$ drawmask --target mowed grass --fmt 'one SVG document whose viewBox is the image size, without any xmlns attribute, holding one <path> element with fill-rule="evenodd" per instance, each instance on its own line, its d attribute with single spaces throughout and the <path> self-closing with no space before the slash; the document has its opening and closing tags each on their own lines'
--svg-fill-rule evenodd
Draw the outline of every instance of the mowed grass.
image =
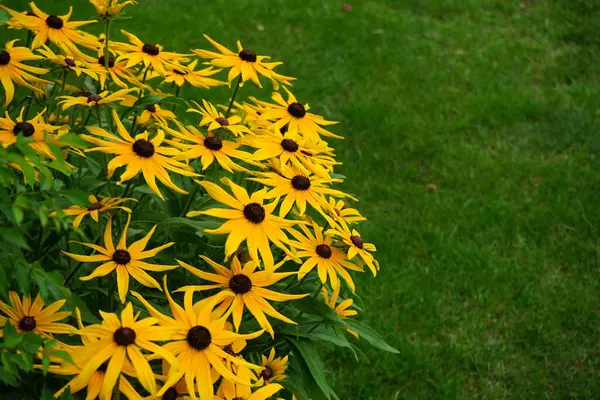
<svg viewBox="0 0 600 400">
<path fill-rule="evenodd" d="M 382 271 L 375 279 L 366 274 L 357 281 L 366 320 L 401 352 L 396 356 L 364 347 L 370 363 L 356 363 L 352 356 L 330 351 L 326 356 L 330 380 L 342 399 L 529 398 L 591 399 L 600 397 L 599 338 L 600 285 L 599 272 L 600 186 L 598 168 L 600 145 L 600 6 L 596 1 L 488 0 L 440 0 L 354 1 L 352 12 L 344 12 L 340 1 L 259 0 L 251 1 L 140 0 L 141 5 L 128 13 L 136 19 L 115 23 L 149 42 L 159 42 L 169 49 L 184 52 L 192 48 L 207 47 L 202 32 L 233 48 L 237 38 L 247 47 L 285 62 L 282 72 L 299 78 L 293 92 L 317 113 L 342 123 L 334 129 L 347 139 L 333 142 L 347 179 L 342 188 L 360 196 L 358 207 L 369 220 L 361 226 L 362 236 L 377 244 Z M 42 8 L 66 14 L 67 0 L 38 1 Z M 78 18 L 93 16 L 92 8 L 82 0 L 75 2 Z M 24 7 L 24 1 L 7 1 L 7 6 Z M 228 91 L 217 89 L 211 94 L 227 98 Z M 241 91 L 257 93 L 246 86 Z"/>
</svg>

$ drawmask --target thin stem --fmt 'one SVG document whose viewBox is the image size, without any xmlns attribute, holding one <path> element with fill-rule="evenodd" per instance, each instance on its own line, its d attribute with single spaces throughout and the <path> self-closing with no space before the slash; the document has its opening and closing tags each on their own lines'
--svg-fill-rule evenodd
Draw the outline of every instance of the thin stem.
<svg viewBox="0 0 600 400">
<path fill-rule="evenodd" d="M 104 89 L 107 89 L 109 85 L 110 78 L 109 59 L 109 46 L 110 24 L 111 20 L 110 18 L 106 18 L 105 27 L 105 42 L 104 57 L 106 72 L 106 78 L 104 86 Z"/>
<path fill-rule="evenodd" d="M 121 196 L 121 198 L 125 198 L 128 195 L 133 183 L 136 179 L 133 178 L 128 181 L 126 186 Z"/>
<path fill-rule="evenodd" d="M 65 279 L 64 283 L 63 284 L 64 287 L 67 287 L 69 283 L 82 266 L 84 264 L 83 262 L 79 262 L 79 263 L 69 274 Z M 102 236 L 100 233 L 94 242 L 94 244 L 98 244 L 98 242 Z M 94 249 L 91 255 L 93 255 L 97 252 Z"/>
<path fill-rule="evenodd" d="M 27 34 L 26 46 L 28 49 L 32 41 L 33 35 L 32 36 L 32 31 L 28 31 Z"/>
<path fill-rule="evenodd" d="M 24 115 L 24 119 L 22 120 L 26 121 L 28 120 L 28 116 L 32 101 L 32 100 L 34 96 L 33 91 L 32 92 L 29 96 L 25 110 Z"/>
<path fill-rule="evenodd" d="M 226 113 L 224 118 L 228 118 L 238 92 L 242 80 L 242 76 L 241 73 L 237 81 L 233 94 Z"/>
<path fill-rule="evenodd" d="M 177 86 L 174 97 L 179 97 L 179 95 L 181 88 L 180 86 Z M 177 104 L 173 104 L 172 109 L 172 111 L 175 111 Z"/>
<path fill-rule="evenodd" d="M 183 210 L 181 214 L 181 217 L 185 217 L 185 216 L 188 212 L 189 211 L 198 191 L 200 186 L 199 184 L 196 184 L 192 190 L 192 192 L 190 193 L 188 201 Z"/>
</svg>

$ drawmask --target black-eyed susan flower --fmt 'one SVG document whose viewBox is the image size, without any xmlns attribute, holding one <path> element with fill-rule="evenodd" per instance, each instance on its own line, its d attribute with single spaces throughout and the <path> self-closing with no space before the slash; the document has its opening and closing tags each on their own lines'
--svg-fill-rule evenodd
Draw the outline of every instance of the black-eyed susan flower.
<svg viewBox="0 0 600 400">
<path fill-rule="evenodd" d="M 203 107 L 193 101 L 197 108 L 191 108 L 186 111 L 191 112 L 200 113 L 203 117 L 199 125 L 200 127 L 207 126 L 208 132 L 218 129 L 224 129 L 230 132 L 236 136 L 238 136 L 244 133 L 251 133 L 248 127 L 241 124 L 242 121 L 240 117 L 235 115 L 228 118 L 225 118 L 223 114 L 216 109 L 212 104 L 203 99 Z"/>
<path fill-rule="evenodd" d="M 307 104 L 303 104 L 297 101 L 294 95 L 284 87 L 288 97 L 287 101 L 277 92 L 273 93 L 272 98 L 276 104 L 261 101 L 254 99 L 257 104 L 262 107 L 261 112 L 260 119 L 273 122 L 272 129 L 282 129 L 286 124 L 291 135 L 296 135 L 299 133 L 303 136 L 317 139 L 320 135 L 337 138 L 343 138 L 324 129 L 323 126 L 337 124 L 338 122 L 326 120 L 321 116 L 307 112 L 310 108 Z"/>
<path fill-rule="evenodd" d="M 284 231 L 301 222 L 283 219 L 273 214 L 278 202 L 274 201 L 269 204 L 264 204 L 266 189 L 254 192 L 251 197 L 245 189 L 226 178 L 224 182 L 232 189 L 233 196 L 214 183 L 206 181 L 199 182 L 212 198 L 225 205 L 231 207 L 230 209 L 218 208 L 202 211 L 192 211 L 187 214 L 188 218 L 200 215 L 208 215 L 229 220 L 216 229 L 206 230 L 209 234 L 229 234 L 225 244 L 225 257 L 228 258 L 236 252 L 242 242 L 246 242 L 250 256 L 256 263 L 262 260 L 268 273 L 272 273 L 275 265 L 270 243 L 274 244 L 290 256 L 294 257 L 286 246 L 289 240 Z"/>
<path fill-rule="evenodd" d="M 314 223 L 313 224 L 314 235 L 306 226 L 300 226 L 304 234 L 292 229 L 290 232 L 297 241 L 291 241 L 291 244 L 297 251 L 296 255 L 300 258 L 306 258 L 303 263 L 298 272 L 298 279 L 302 279 L 316 267 L 320 279 L 323 284 L 327 282 L 328 276 L 332 288 L 339 290 L 340 282 L 338 278 L 338 273 L 354 292 L 356 286 L 347 270 L 360 271 L 364 270 L 360 267 L 350 262 L 344 252 L 333 245 L 333 238 L 329 235 L 323 235 L 323 228 Z"/>
<path fill-rule="evenodd" d="M 153 318 L 146 318 L 138 321 L 134 315 L 131 303 L 127 303 L 120 316 L 114 313 L 101 313 L 103 320 L 101 324 L 90 325 L 78 330 L 77 334 L 101 339 L 93 343 L 89 343 L 71 354 L 75 365 L 83 365 L 75 381 L 75 386 L 89 383 L 91 377 L 107 362 L 104 378 L 99 394 L 101 399 L 110 398 L 111 393 L 121 374 L 126 360 L 133 366 L 138 382 L 151 394 L 156 394 L 156 383 L 155 376 L 148 362 L 147 357 L 141 350 L 147 351 L 153 356 L 167 360 L 171 365 L 178 366 L 178 362 L 169 350 L 154 343 L 156 341 L 165 341 L 171 339 L 175 331 L 171 327 L 156 326 L 157 320 Z"/>
<path fill-rule="evenodd" d="M 89 76 L 94 80 L 98 80 L 98 75 L 93 71 L 89 69 L 88 65 L 84 62 L 67 55 L 60 55 L 55 53 L 47 46 L 44 45 L 37 51 L 41 54 L 48 60 L 53 63 L 62 67 L 66 71 L 72 71 L 79 77 L 82 73 Z"/>
<path fill-rule="evenodd" d="M 267 384 L 271 383 L 273 381 L 282 381 L 286 379 L 285 372 L 287 369 L 288 356 L 282 357 L 275 357 L 276 353 L 275 348 L 271 348 L 268 357 L 261 355 L 261 364 L 264 368 L 261 372 L 260 377 L 262 377 Z"/>
<path fill-rule="evenodd" d="M 93 107 L 101 105 L 104 105 L 115 102 L 122 102 L 126 100 L 126 95 L 135 89 L 122 89 L 112 93 L 108 91 L 104 91 L 98 94 L 91 94 L 87 96 L 59 96 L 58 99 L 64 99 L 57 103 L 61 105 L 63 110 L 65 110 L 75 105 L 86 107 Z"/>
<path fill-rule="evenodd" d="M 126 89 L 129 87 L 127 83 L 131 84 L 138 87 L 143 87 L 140 81 L 135 77 L 134 73 L 131 69 L 126 67 L 127 61 L 115 61 L 115 57 L 113 55 L 109 55 L 108 69 L 108 73 L 110 76 L 111 81 L 121 88 Z M 89 60 L 89 68 L 98 74 L 101 87 L 105 87 L 105 83 L 107 78 L 107 72 L 105 60 L 105 55 L 102 53 L 98 58 Z"/>
<path fill-rule="evenodd" d="M 184 298 L 184 308 L 177 304 L 170 295 L 166 283 L 166 275 L 164 281 L 164 286 L 173 318 L 163 314 L 147 302 L 140 294 L 133 292 L 134 296 L 142 302 L 152 317 L 156 318 L 160 325 L 175 332 L 171 342 L 167 343 L 164 348 L 175 355 L 179 363 L 178 368 L 171 368 L 170 373 L 163 387 L 156 395 L 161 396 L 183 377 L 193 399 L 197 399 L 196 390 L 199 394 L 200 400 L 213 400 L 214 391 L 211 371 L 212 367 L 225 378 L 235 382 L 244 383 L 231 372 L 225 365 L 226 360 L 249 368 L 260 369 L 260 367 L 226 353 L 222 348 L 240 339 L 251 340 L 261 335 L 263 331 L 258 331 L 251 334 L 237 334 L 225 329 L 226 319 L 217 317 L 213 314 L 214 305 L 219 299 L 209 302 L 198 312 L 194 311 L 193 300 L 193 291 L 186 292 Z"/>
<path fill-rule="evenodd" d="M 272 70 L 283 62 L 264 62 L 271 57 L 265 56 L 261 56 L 248 49 L 244 49 L 239 41 L 237 43 L 238 53 L 234 53 L 222 45 L 218 43 L 206 35 L 203 36 L 220 52 L 217 53 L 205 50 L 194 50 L 193 52 L 200 57 L 206 59 L 210 59 L 210 63 L 215 66 L 222 68 L 230 68 L 228 75 L 228 79 L 229 85 L 241 73 L 243 83 L 251 79 L 258 87 L 262 87 L 258 74 L 264 76 L 270 79 L 275 89 L 277 90 L 280 82 L 285 85 L 291 85 L 290 81 L 295 80 L 294 78 L 277 74 Z"/>
<path fill-rule="evenodd" d="M 98 146 L 85 151 L 98 151 L 118 155 L 108 163 L 107 177 L 111 177 L 117 167 L 126 166 L 126 170 L 120 177 L 119 183 L 134 178 L 141 171 L 148 186 L 163 200 L 165 200 L 156 183 L 156 178 L 166 186 L 179 193 L 187 194 L 187 192 L 175 185 L 169 176 L 167 170 L 186 176 L 199 176 L 188 166 L 171 158 L 180 152 L 172 147 L 162 146 L 165 132 L 159 129 L 153 139 L 149 139 L 148 132 L 144 132 L 132 138 L 119 119 L 117 112 L 113 109 L 112 114 L 120 138 L 98 127 L 90 126 L 85 128 L 92 134 L 105 139 L 101 139 L 87 135 L 80 135 L 83 139 Z"/>
<path fill-rule="evenodd" d="M 204 136 L 199 130 L 192 126 L 185 127 L 177 121 L 174 121 L 178 129 L 176 130 L 164 125 L 163 128 L 174 137 L 181 141 L 168 141 L 173 147 L 177 148 L 182 152 L 174 157 L 175 160 L 192 160 L 199 159 L 202 166 L 202 170 L 205 170 L 216 160 L 222 168 L 232 173 L 234 171 L 246 171 L 245 168 L 235 163 L 231 158 L 236 158 L 251 163 L 253 163 L 251 154 L 243 151 L 239 150 L 240 144 L 232 141 L 223 140 L 217 136 L 213 135 Z"/>
<path fill-rule="evenodd" d="M 120 205 L 123 203 L 129 201 L 133 201 L 137 202 L 137 199 L 133 198 L 115 198 L 107 197 L 100 200 L 94 195 L 89 195 L 88 200 L 90 204 L 86 207 L 82 207 L 77 205 L 73 205 L 61 211 L 62 213 L 68 216 L 76 216 L 73 221 L 73 227 L 78 229 L 84 217 L 89 215 L 95 222 L 99 222 L 99 217 L 100 213 L 106 212 L 111 210 L 120 209 L 128 213 L 131 213 L 131 209 Z M 56 216 L 58 212 L 54 212 L 49 215 L 52 217 Z"/>
<path fill-rule="evenodd" d="M 173 64 L 164 70 L 166 71 L 163 83 L 173 83 L 180 87 L 187 83 L 195 87 L 204 88 L 226 85 L 227 83 L 210 77 L 221 71 L 221 69 L 213 69 L 213 66 L 200 70 L 194 70 L 197 64 L 197 60 L 195 60 L 187 65 L 177 64 Z M 155 72 L 150 75 L 153 78 L 160 75 Z"/>
<path fill-rule="evenodd" d="M 196 285 L 184 286 L 176 291 L 219 289 L 222 291 L 214 296 L 222 296 L 221 306 L 225 313 L 232 313 L 234 327 L 239 331 L 244 309 L 248 309 L 255 318 L 261 327 L 273 337 L 275 332 L 264 314 L 290 324 L 296 324 L 292 320 L 275 310 L 267 300 L 274 301 L 286 301 L 304 298 L 306 294 L 295 295 L 278 293 L 266 288 L 266 287 L 274 284 L 285 278 L 296 274 L 295 272 L 281 273 L 273 273 L 269 275 L 264 271 L 256 271 L 258 264 L 254 261 L 249 261 L 242 267 L 237 257 L 233 257 L 230 269 L 211 260 L 205 256 L 200 257 L 213 268 L 216 274 L 205 272 L 181 261 L 177 260 L 180 265 L 199 278 L 214 283 L 207 285 Z M 220 295 L 225 292 L 225 296 Z"/>
<path fill-rule="evenodd" d="M 98 14 L 103 18 L 116 16 L 125 6 L 137 4 L 136 0 L 89 0 L 91 4 L 95 7 Z"/>
<path fill-rule="evenodd" d="M 366 220 L 356 209 L 352 208 L 345 207 L 345 204 L 343 200 L 336 199 L 335 197 L 329 197 L 329 209 L 331 216 L 335 219 L 339 218 L 344 220 L 348 224 Z"/>
<path fill-rule="evenodd" d="M 120 30 L 128 39 L 130 43 L 110 43 L 116 50 L 123 53 L 116 61 L 127 60 L 126 69 L 142 63 L 147 68 L 151 67 L 155 71 L 164 76 L 166 74 L 165 67 L 169 66 L 172 62 L 179 61 L 185 58 L 186 55 L 172 52 L 165 52 L 162 46 L 156 44 L 144 43 L 136 36 L 124 30 Z"/>
<path fill-rule="evenodd" d="M 158 123 L 163 125 L 167 125 L 168 121 L 172 121 L 176 120 L 175 114 L 171 111 L 163 109 L 157 104 L 149 105 L 144 111 L 142 111 L 139 115 L 136 122 L 142 126 L 149 126 Z"/>
<path fill-rule="evenodd" d="M 43 110 L 30 120 L 24 121 L 23 118 L 24 108 L 22 108 L 19 116 L 14 120 L 9 116 L 8 112 L 5 112 L 5 117 L 0 119 L 0 143 L 5 148 L 16 143 L 19 137 L 31 138 L 33 140 L 27 144 L 39 154 L 51 159 L 56 158 L 50 147 L 51 143 L 60 146 L 65 146 L 60 141 L 60 137 L 67 133 L 54 134 L 63 127 L 51 125 L 45 122 L 43 116 L 46 110 Z"/>
<path fill-rule="evenodd" d="M 14 47 L 15 42 L 19 41 L 17 39 L 7 42 L 4 49 L 0 53 L 0 79 L 5 91 L 5 106 L 11 102 L 14 96 L 14 86 L 13 82 L 26 87 L 40 94 L 43 94 L 43 90 L 32 84 L 48 84 L 50 82 L 30 74 L 30 72 L 36 74 L 44 74 L 50 71 L 48 69 L 35 67 L 24 64 L 23 61 L 39 60 L 44 57 L 36 55 L 29 49 L 25 47 Z"/>
<path fill-rule="evenodd" d="M 374 244 L 365 242 L 360 235 L 355 229 L 350 229 L 347 223 L 342 219 L 338 219 L 337 223 L 334 228 L 327 231 L 328 235 L 336 236 L 342 239 L 343 243 L 348 246 L 348 258 L 353 259 L 357 254 L 365 262 L 375 277 L 380 268 L 378 262 L 371 253 L 377 251 Z"/>
<path fill-rule="evenodd" d="M 291 167 L 283 167 L 276 172 L 254 172 L 260 178 L 248 178 L 271 188 L 265 196 L 266 199 L 278 198 L 283 196 L 279 212 L 280 217 L 286 216 L 295 204 L 298 208 L 300 215 L 304 215 L 306 211 L 306 207 L 307 203 L 320 213 L 326 215 L 322 207 L 327 207 L 328 205 L 325 195 L 342 198 L 346 197 L 354 199 L 352 196 L 335 189 L 331 189 L 328 184 L 333 181 L 329 178 L 322 178 L 312 174 L 305 174 L 302 170 Z"/>
<path fill-rule="evenodd" d="M 252 386 L 262 386 L 261 382 L 257 376 L 250 369 L 239 366 L 234 366 L 235 372 L 245 383 L 236 383 L 223 379 L 215 397 L 214 400 L 266 400 L 268 399 L 283 388 L 280 384 L 268 384 L 253 392 Z"/>
<path fill-rule="evenodd" d="M 156 225 L 141 239 L 127 246 L 127 232 L 131 218 L 128 214 L 128 219 L 117 246 L 113 244 L 111 220 L 107 222 L 104 232 L 104 247 L 90 243 L 75 242 L 99 252 L 94 255 L 81 255 L 61 251 L 66 255 L 80 262 L 103 262 L 90 274 L 79 279 L 85 281 L 104 276 L 116 270 L 117 283 L 119 298 L 124 304 L 129 288 L 129 279 L 130 275 L 142 285 L 155 288 L 161 290 L 160 284 L 145 271 L 165 271 L 177 268 L 177 265 L 164 265 L 150 264 L 142 261 L 155 256 L 161 251 L 175 244 L 173 241 L 152 249 L 144 250 L 156 229 Z"/>
<path fill-rule="evenodd" d="M 349 309 L 353 304 L 353 300 L 349 299 L 343 300 L 339 305 L 337 302 L 339 295 L 339 286 L 336 290 L 335 287 L 330 298 L 326 287 L 323 287 L 321 292 L 324 298 L 324 301 L 340 318 L 345 319 L 349 317 L 357 315 L 359 313 L 353 309 Z M 359 335 L 354 331 L 350 329 L 346 329 L 348 332 L 358 339 Z"/>
<path fill-rule="evenodd" d="M 71 315 L 71 311 L 59 311 L 67 300 L 59 300 L 45 307 L 41 296 L 38 294 L 32 304 L 29 294 L 24 295 L 21 300 L 16 292 L 10 290 L 9 297 L 10 306 L 0 300 L 0 313 L 5 314 L 0 316 L 0 337 L 2 337 L 2 331 L 8 320 L 16 328 L 17 332 L 31 332 L 39 334 L 46 337 L 51 337 L 51 334 L 67 334 L 71 333 L 76 329 L 72 326 L 67 324 L 56 322 L 62 320 Z"/>
<path fill-rule="evenodd" d="M 49 41 L 55 44 L 68 54 L 78 55 L 82 54 L 76 44 L 89 44 L 89 38 L 83 35 L 76 29 L 95 22 L 95 20 L 89 21 L 69 21 L 73 7 L 69 7 L 69 14 L 59 16 L 46 14 L 37 7 L 33 1 L 29 4 L 34 15 L 25 14 L 15 16 L 24 28 L 34 32 L 35 36 L 31 45 L 32 50 L 39 47 Z"/>
<path fill-rule="evenodd" d="M 188 400 L 192 399 L 184 379 L 180 379 L 177 383 L 172 386 L 165 388 L 164 393 L 160 396 L 157 395 L 153 396 L 146 397 L 145 400 Z M 170 373 L 171 368 L 169 364 L 163 360 L 162 365 L 162 377 L 166 378 Z M 212 383 L 216 382 L 220 376 L 218 372 L 213 368 L 211 371 L 211 379 Z"/>
</svg>

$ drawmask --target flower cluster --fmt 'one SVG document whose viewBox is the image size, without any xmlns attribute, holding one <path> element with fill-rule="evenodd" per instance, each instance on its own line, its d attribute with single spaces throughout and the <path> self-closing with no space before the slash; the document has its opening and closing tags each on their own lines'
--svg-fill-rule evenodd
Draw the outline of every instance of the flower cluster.
<svg viewBox="0 0 600 400">
<path fill-rule="evenodd" d="M 281 64 L 240 45 L 233 51 L 205 35 L 212 50 L 194 49 L 182 54 L 121 29 L 123 42 L 116 41 L 111 31 L 125 7 L 135 5 L 136 1 L 90 0 L 106 30 L 99 37 L 80 29 L 98 21 L 72 21 L 72 8 L 64 15 L 47 14 L 31 2 L 29 11 L 4 8 L 12 17 L 6 26 L 27 37 L 9 41 L 0 54 L 0 79 L 5 91 L 4 117 L 0 118 L 0 139 L 17 193 L 29 193 L 48 209 L 47 217 L 21 214 L 17 226 L 28 222 L 40 239 L 36 246 L 22 246 L 25 261 L 42 265 L 43 276 L 62 276 L 61 288 L 51 294 L 57 300 L 46 307 L 47 290 L 40 290 L 32 303 L 30 293 L 10 291 L 7 302 L 0 302 L 0 327 L 14 328 L 18 334 L 35 333 L 48 342 L 35 356 L 44 361 L 36 367 L 68 378 L 55 394 L 87 392 L 86 399 L 107 399 L 120 393 L 130 399 L 267 399 L 275 396 L 309 398 L 315 389 L 329 398 L 333 391 L 321 382 L 306 346 L 314 346 L 312 335 L 337 337 L 333 344 L 365 338 L 370 344 L 379 339 L 352 318 L 358 313 L 352 301 L 355 275 L 368 270 L 374 277 L 379 270 L 374 247 L 356 229 L 364 219 L 356 209 L 346 206 L 357 198 L 335 187 L 345 178 L 333 170 L 340 164 L 326 139 L 341 138 L 329 130 L 334 123 L 315 113 L 289 89 L 295 79 L 275 71 Z M 187 101 L 182 91 L 221 87 L 233 88 L 229 104 Z M 247 82 L 262 88 L 266 79 L 273 85 L 271 101 L 240 97 Z"/>
</svg>

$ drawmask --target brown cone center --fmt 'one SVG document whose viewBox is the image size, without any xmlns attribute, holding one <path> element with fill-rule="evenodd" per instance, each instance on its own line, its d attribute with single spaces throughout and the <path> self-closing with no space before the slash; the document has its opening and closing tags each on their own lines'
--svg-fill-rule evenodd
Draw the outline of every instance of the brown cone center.
<svg viewBox="0 0 600 400">
<path fill-rule="evenodd" d="M 37 324 L 35 318 L 31 316 L 25 316 L 20 320 L 18 324 L 19 328 L 23 331 L 29 332 L 34 330 L 36 328 Z"/>
<path fill-rule="evenodd" d="M 131 260 L 131 256 L 129 252 L 126 250 L 116 250 L 113 254 L 112 259 L 114 262 L 120 265 L 124 265 L 128 264 Z"/>
<path fill-rule="evenodd" d="M 114 332 L 113 337 L 114 342 L 122 346 L 127 346 L 135 343 L 136 338 L 136 334 L 134 330 L 130 328 L 125 327 L 121 327 Z"/>
<path fill-rule="evenodd" d="M 55 15 L 49 15 L 46 20 L 46 24 L 51 28 L 56 29 L 60 29 L 62 28 L 64 24 L 63 20 L 59 17 Z"/>
<path fill-rule="evenodd" d="M 21 134 L 25 137 L 29 137 L 33 135 L 35 133 L 35 129 L 33 125 L 28 122 L 17 122 L 13 128 L 13 133 L 16 135 Z"/>
<path fill-rule="evenodd" d="M 316 253 L 322 258 L 328 259 L 332 256 L 332 252 L 331 247 L 325 244 L 321 244 L 316 247 Z"/>
<path fill-rule="evenodd" d="M 253 223 L 258 224 L 264 221 L 265 217 L 266 217 L 265 210 L 260 204 L 256 203 L 250 203 L 244 207 L 243 212 L 246 219 Z"/>
<path fill-rule="evenodd" d="M 209 330 L 203 326 L 198 325 L 191 328 L 188 332 L 186 340 L 191 347 L 197 350 L 203 350 L 209 347 L 212 341 L 212 337 Z"/>
<path fill-rule="evenodd" d="M 237 274 L 232 277 L 229 282 L 229 286 L 234 293 L 239 294 L 244 294 L 248 292 L 252 289 L 252 283 L 251 279 L 247 276 L 243 274 Z"/>
<path fill-rule="evenodd" d="M 294 117 L 298 118 L 302 118 L 305 116 L 306 112 L 305 107 L 301 104 L 297 102 L 289 104 L 287 109 L 289 113 L 290 114 Z"/>
</svg>

